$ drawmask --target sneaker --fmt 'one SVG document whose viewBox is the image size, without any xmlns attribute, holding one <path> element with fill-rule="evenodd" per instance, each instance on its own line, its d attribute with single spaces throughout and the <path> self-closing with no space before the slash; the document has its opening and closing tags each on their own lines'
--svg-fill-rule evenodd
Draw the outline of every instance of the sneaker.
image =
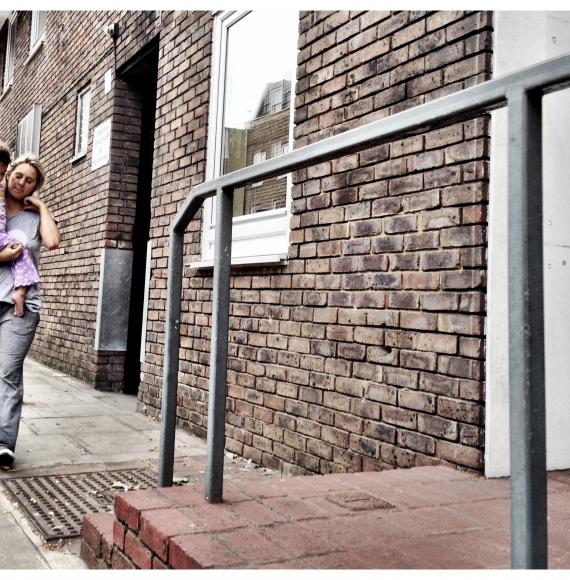
<svg viewBox="0 0 570 580">
<path fill-rule="evenodd" d="M 10 466 L 13 464 L 15 456 L 13 452 L 9 449 L 7 448 L 3 448 L 1 449 L 0 450 L 0 466 Z"/>
</svg>

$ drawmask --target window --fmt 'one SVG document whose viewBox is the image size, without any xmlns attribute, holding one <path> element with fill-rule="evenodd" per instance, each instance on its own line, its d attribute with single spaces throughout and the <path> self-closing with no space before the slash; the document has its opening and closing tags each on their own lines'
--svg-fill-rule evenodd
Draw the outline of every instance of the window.
<svg viewBox="0 0 570 580">
<path fill-rule="evenodd" d="M 266 160 L 266 153 L 263 151 L 257 151 L 254 153 L 253 160 L 253 164 L 257 164 L 262 162 Z"/>
<path fill-rule="evenodd" d="M 262 162 L 266 160 L 266 153 L 263 151 L 256 151 L 253 156 L 253 164 L 257 164 Z M 257 187 L 261 186 L 265 182 L 261 181 L 259 182 L 255 182 L 250 184 L 250 187 Z M 253 210 L 251 213 L 255 213 Z M 235 213 L 235 209 L 234 207 L 234 211 Z"/>
<path fill-rule="evenodd" d="M 261 162 L 279 152 L 287 152 L 292 138 L 292 115 L 291 98 L 296 60 L 298 12 L 280 11 L 219 12 L 215 17 L 207 169 L 208 179 Z M 277 178 L 255 183 L 235 190 L 232 256 L 238 262 L 275 261 L 287 255 L 288 248 L 289 226 L 288 204 L 291 183 L 290 178 L 284 179 Z M 213 200 L 205 204 L 202 255 L 205 262 L 213 261 L 215 232 Z"/>
<path fill-rule="evenodd" d="M 4 66 L 4 72 L 3 87 L 5 91 L 12 84 L 14 72 L 15 50 L 16 28 L 16 21 L 17 13 L 14 12 L 11 16 L 8 23 L 7 41 Z"/>
<path fill-rule="evenodd" d="M 41 105 L 34 104 L 30 111 L 18 124 L 16 142 L 16 157 L 26 154 L 33 154 L 39 156 L 40 142 L 41 118 Z"/>
<path fill-rule="evenodd" d="M 77 100 L 76 136 L 75 143 L 75 149 L 74 156 L 79 157 L 85 155 L 87 152 L 88 132 L 90 108 L 90 100 L 91 98 L 90 87 L 88 87 L 79 92 Z"/>
<path fill-rule="evenodd" d="M 278 112 L 282 110 L 283 106 L 283 100 L 282 102 L 283 95 L 282 84 L 280 83 L 279 85 L 271 88 L 269 98 L 270 96 L 270 112 Z"/>
<path fill-rule="evenodd" d="M 279 156 L 287 152 L 288 150 L 288 143 L 278 142 L 276 143 L 272 143 L 271 148 L 272 146 L 272 152 L 271 157 L 274 158 Z"/>
<path fill-rule="evenodd" d="M 47 11 L 32 11 L 32 17 L 30 37 L 30 53 L 33 53 L 40 46 L 44 39 L 45 35 L 46 20 L 47 16 Z"/>
</svg>

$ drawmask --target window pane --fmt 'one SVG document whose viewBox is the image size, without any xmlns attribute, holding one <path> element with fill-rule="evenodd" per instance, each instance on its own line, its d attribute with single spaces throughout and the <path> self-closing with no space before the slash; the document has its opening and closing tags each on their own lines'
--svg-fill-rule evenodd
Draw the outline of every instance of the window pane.
<svg viewBox="0 0 570 580">
<path fill-rule="evenodd" d="M 34 104 L 32 109 L 18 124 L 16 138 L 16 156 L 27 154 L 39 155 L 40 126 L 41 118 L 41 105 Z"/>
<path fill-rule="evenodd" d="M 4 89 L 9 85 L 13 78 L 14 64 L 15 38 L 15 20 L 10 20 L 8 27 L 8 36 L 7 41 L 5 61 L 4 82 Z"/>
<path fill-rule="evenodd" d="M 32 49 L 41 37 L 45 29 L 45 24 L 47 15 L 47 11 L 32 11 L 32 20 L 31 33 L 30 44 Z"/>
<path fill-rule="evenodd" d="M 272 157 L 279 151 L 287 150 L 289 139 L 291 90 L 296 51 L 298 16 L 293 10 L 282 14 L 253 11 L 228 28 L 224 96 L 222 173 L 227 173 Z M 286 203 L 287 179 L 272 179 L 237 190 L 234 195 L 234 217 L 284 207 Z M 284 143 L 285 147 L 275 148 L 274 143 Z"/>
<path fill-rule="evenodd" d="M 76 144 L 75 155 L 87 152 L 88 129 L 90 106 L 90 90 L 86 90 L 78 96 L 77 126 L 76 133 Z"/>
</svg>

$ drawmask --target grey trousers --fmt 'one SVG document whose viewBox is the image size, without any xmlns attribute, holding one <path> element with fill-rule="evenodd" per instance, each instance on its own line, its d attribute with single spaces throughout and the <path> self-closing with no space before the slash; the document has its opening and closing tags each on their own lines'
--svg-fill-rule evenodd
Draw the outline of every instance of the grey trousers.
<svg viewBox="0 0 570 580">
<path fill-rule="evenodd" d="M 23 364 L 34 337 L 39 320 L 39 314 L 25 309 L 24 317 L 15 317 L 13 313 L 15 307 L 11 304 L 0 303 L 0 448 L 8 448 L 14 452 L 18 433 L 23 399 Z"/>
</svg>

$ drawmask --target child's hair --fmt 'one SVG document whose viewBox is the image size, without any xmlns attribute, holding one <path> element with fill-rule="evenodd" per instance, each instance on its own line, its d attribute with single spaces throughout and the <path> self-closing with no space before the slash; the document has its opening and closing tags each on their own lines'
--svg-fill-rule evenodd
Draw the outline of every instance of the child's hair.
<svg viewBox="0 0 570 580">
<path fill-rule="evenodd" d="M 1 141 L 0 142 L 0 163 L 4 163 L 7 167 L 10 164 L 11 160 L 11 154 L 8 146 L 5 142 Z"/>
<path fill-rule="evenodd" d="M 34 192 L 38 192 L 43 186 L 45 182 L 45 169 L 37 157 L 33 155 L 24 155 L 15 159 L 10 163 L 6 172 L 5 179 L 6 183 L 8 183 L 11 174 L 19 164 L 29 164 L 36 170 L 38 178 Z"/>
</svg>

